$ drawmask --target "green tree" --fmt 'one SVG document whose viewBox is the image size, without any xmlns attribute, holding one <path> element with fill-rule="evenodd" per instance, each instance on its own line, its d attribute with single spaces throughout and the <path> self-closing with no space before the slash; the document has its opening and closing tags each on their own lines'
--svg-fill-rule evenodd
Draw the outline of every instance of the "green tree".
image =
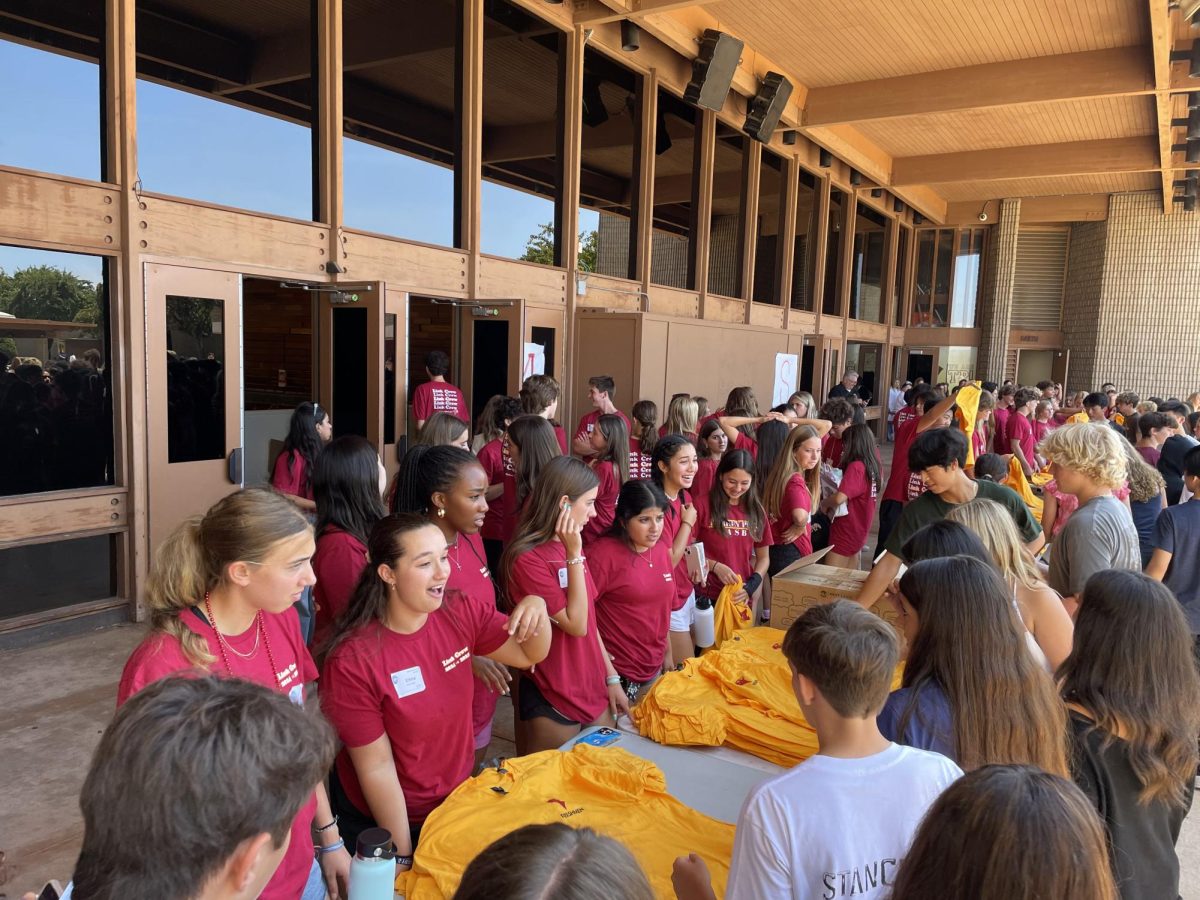
<svg viewBox="0 0 1200 900">
<path fill-rule="evenodd" d="M 0 309 L 20 318 L 71 322 L 83 309 L 99 307 L 96 286 L 65 270 L 50 266 L 34 266 L 18 270 L 0 279 Z"/>
<path fill-rule="evenodd" d="M 529 236 L 521 260 L 554 266 L 554 250 L 555 232 L 552 223 L 540 226 L 538 232 Z M 595 271 L 597 258 L 597 231 L 580 232 L 579 239 L 579 268 L 584 271 Z"/>
</svg>

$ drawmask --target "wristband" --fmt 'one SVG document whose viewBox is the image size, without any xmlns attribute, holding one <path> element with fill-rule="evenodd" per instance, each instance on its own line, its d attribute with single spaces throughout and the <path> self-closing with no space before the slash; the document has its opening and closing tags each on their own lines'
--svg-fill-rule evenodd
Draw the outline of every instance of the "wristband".
<svg viewBox="0 0 1200 900">
<path fill-rule="evenodd" d="M 411 869 L 415 860 L 412 854 L 407 856 L 395 856 L 395 865 Z"/>
<path fill-rule="evenodd" d="M 743 588 L 747 595 L 752 594 L 762 584 L 762 576 L 756 572 L 745 581 Z"/>
<path fill-rule="evenodd" d="M 577 565 L 581 565 L 586 561 L 586 557 L 581 555 L 577 557 L 565 560 L 567 566 Z"/>
<path fill-rule="evenodd" d="M 338 822 L 338 817 L 335 815 L 329 824 L 315 828 L 314 831 L 319 834 L 330 830 L 337 826 Z"/>
<path fill-rule="evenodd" d="M 612 686 L 621 684 L 621 677 L 618 675 L 611 675 L 606 677 L 605 681 L 607 686 Z"/>
<path fill-rule="evenodd" d="M 337 842 L 326 847 L 315 847 L 316 852 L 319 856 L 334 852 L 344 848 L 345 846 L 344 840 L 339 839 Z"/>
</svg>

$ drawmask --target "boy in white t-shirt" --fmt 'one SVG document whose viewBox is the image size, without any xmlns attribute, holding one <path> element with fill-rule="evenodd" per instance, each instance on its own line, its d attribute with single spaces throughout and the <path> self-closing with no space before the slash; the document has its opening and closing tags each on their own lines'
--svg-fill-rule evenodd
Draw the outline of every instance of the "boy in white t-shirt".
<svg viewBox="0 0 1200 900">
<path fill-rule="evenodd" d="M 938 754 L 891 743 L 879 733 L 875 720 L 887 697 L 899 653 L 898 637 L 885 621 L 851 600 L 811 608 L 789 628 L 782 647 L 793 673 L 792 685 L 805 717 L 817 732 L 820 752 L 793 769 L 761 784 L 749 794 L 739 815 L 726 900 L 834 900 L 845 897 L 882 898 L 888 895 L 899 865 L 929 805 L 963 773 L 953 762 Z M 711 900 L 714 896 L 707 866 L 693 853 L 676 861 L 672 880 L 679 900 Z"/>
</svg>

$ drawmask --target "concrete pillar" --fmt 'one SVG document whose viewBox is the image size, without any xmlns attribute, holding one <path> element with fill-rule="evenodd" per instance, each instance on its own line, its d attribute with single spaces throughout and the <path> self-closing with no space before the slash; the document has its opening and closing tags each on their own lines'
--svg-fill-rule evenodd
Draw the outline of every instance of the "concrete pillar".
<svg viewBox="0 0 1200 900">
<path fill-rule="evenodd" d="M 998 222 L 990 231 L 987 269 L 980 309 L 981 340 L 976 371 L 983 377 L 998 381 L 1003 380 L 1011 321 L 1012 303 L 1014 291 L 1021 199 L 1006 199 L 1001 201 Z"/>
</svg>

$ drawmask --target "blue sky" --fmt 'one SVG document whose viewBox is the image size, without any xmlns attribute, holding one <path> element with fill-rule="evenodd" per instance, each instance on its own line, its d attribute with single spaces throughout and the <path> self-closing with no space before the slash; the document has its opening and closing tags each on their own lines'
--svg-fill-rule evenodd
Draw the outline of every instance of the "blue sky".
<svg viewBox="0 0 1200 900">
<path fill-rule="evenodd" d="M 139 173 L 145 190 L 303 219 L 311 218 L 311 148 L 308 128 L 150 82 L 137 82 Z M 0 164 L 96 180 L 100 177 L 98 69 L 94 64 L 0 40 L 0 84 L 4 85 L 5 126 L 0 131 Z M 450 170 L 347 138 L 344 145 L 345 221 L 351 227 L 448 246 L 451 240 L 453 188 Z M 521 255 L 528 237 L 554 218 L 551 201 L 485 181 L 482 198 L 482 251 L 513 258 Z M 0 269 L 48 262 L 66 267 L 93 281 L 100 275 L 96 258 L 0 247 Z M 595 226 L 596 214 L 584 212 L 584 216 Z"/>
</svg>

